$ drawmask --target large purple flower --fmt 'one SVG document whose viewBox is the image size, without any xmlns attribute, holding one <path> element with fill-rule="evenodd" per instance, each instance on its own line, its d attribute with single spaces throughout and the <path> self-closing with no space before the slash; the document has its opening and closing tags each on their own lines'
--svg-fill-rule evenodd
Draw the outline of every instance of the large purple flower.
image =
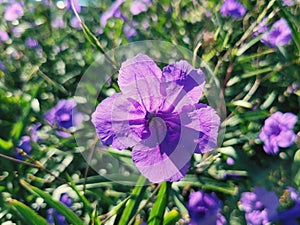
<svg viewBox="0 0 300 225">
<path fill-rule="evenodd" d="M 8 21 L 12 21 L 17 19 L 22 16 L 23 16 L 24 13 L 23 8 L 21 4 L 17 2 L 14 2 L 12 3 L 5 8 L 4 18 Z"/>
<path fill-rule="evenodd" d="M 264 142 L 264 146 L 263 147 L 265 152 L 269 154 L 277 154 L 279 151 L 279 147 L 288 147 L 293 144 L 296 138 L 296 135 L 292 129 L 297 121 L 297 116 L 291 113 L 285 113 L 277 112 L 273 114 L 267 119 L 266 118 L 264 125 L 260 134 L 259 133 L 259 138 Z"/>
<path fill-rule="evenodd" d="M 209 225 L 221 225 L 226 224 L 226 220 L 224 216 L 220 213 L 222 205 L 221 202 L 214 193 L 209 194 L 204 192 L 205 191 L 198 191 L 190 194 L 189 199 L 188 206 L 187 206 L 189 213 L 190 217 L 190 221 L 189 225 L 198 225 L 202 224 Z"/>
<path fill-rule="evenodd" d="M 123 63 L 119 72 L 118 82 L 121 92 L 113 95 L 100 103 L 92 116 L 92 121 L 96 129 L 99 139 L 106 145 L 119 149 L 132 148 L 132 155 L 133 161 L 142 174 L 152 182 L 171 181 L 177 181 L 184 177 L 188 169 L 190 159 L 193 153 L 202 153 L 213 150 L 217 145 L 217 138 L 220 119 L 215 110 L 207 105 L 197 103 L 200 99 L 205 82 L 205 74 L 199 69 L 194 69 L 188 62 L 183 60 L 166 66 L 162 72 L 154 61 L 146 55 L 139 54 Z"/>
<path fill-rule="evenodd" d="M 246 10 L 245 6 L 241 4 L 241 3 L 236 0 L 224 0 L 224 1 L 221 7 L 220 11 L 222 16 L 230 16 L 234 18 L 238 18 L 244 16 L 246 12 Z"/>
<path fill-rule="evenodd" d="M 4 42 L 8 40 L 9 38 L 9 37 L 6 31 L 0 30 L 0 42 Z"/>
<path fill-rule="evenodd" d="M 264 33 L 261 39 L 261 42 L 264 44 L 273 48 L 275 48 L 279 46 L 283 46 L 289 43 L 292 37 L 292 31 L 289 26 L 286 20 L 282 18 L 277 21 L 276 21 L 268 32 Z"/>
<path fill-rule="evenodd" d="M 47 221 L 49 225 L 67 225 L 69 224 L 64 216 L 57 211 L 56 209 L 52 208 L 51 208 L 47 210 Z M 65 205 L 70 208 L 72 205 L 72 199 L 65 193 L 66 194 L 62 194 L 60 198 L 60 202 L 61 202 Z"/>
<path fill-rule="evenodd" d="M 273 218 L 277 213 L 277 207 L 279 206 L 279 202 L 278 198 L 274 192 L 269 192 L 262 187 L 255 187 L 254 191 L 252 192 L 244 192 L 241 197 L 240 202 L 242 207 L 246 213 L 245 217 L 248 225 L 264 225 L 269 223 L 272 217 Z"/>
<path fill-rule="evenodd" d="M 61 100 L 51 109 L 44 115 L 45 119 L 50 125 L 59 127 L 57 128 L 59 129 L 61 128 L 66 129 L 70 129 L 68 128 L 79 126 L 82 121 L 83 117 L 84 116 L 80 113 L 76 111 L 76 103 L 74 100 L 70 99 L 71 100 Z M 62 137 L 69 137 L 72 135 L 71 134 L 62 130 L 57 130 L 57 134 Z"/>
</svg>

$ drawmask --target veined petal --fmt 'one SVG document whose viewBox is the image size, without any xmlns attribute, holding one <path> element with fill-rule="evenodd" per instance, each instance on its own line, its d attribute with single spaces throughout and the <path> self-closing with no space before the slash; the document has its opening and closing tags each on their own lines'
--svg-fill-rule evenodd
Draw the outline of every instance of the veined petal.
<svg viewBox="0 0 300 225">
<path fill-rule="evenodd" d="M 143 136 L 148 134 L 149 132 L 146 126 L 145 112 L 138 102 L 127 98 L 121 94 L 118 93 L 104 100 L 97 106 L 96 111 L 92 115 L 92 122 L 94 125 L 99 138 L 104 144 L 109 145 L 120 150 L 126 148 L 131 147 L 140 141 L 143 137 Z"/>
<path fill-rule="evenodd" d="M 180 95 L 187 95 L 189 98 L 190 102 L 188 103 L 193 104 L 194 104 L 198 103 L 202 95 L 203 90 L 205 83 L 205 76 L 202 70 L 193 68 L 187 61 L 183 60 L 176 62 L 165 67 L 164 68 L 162 74 L 162 81 L 165 82 L 170 82 L 175 83 L 180 86 L 181 86 L 183 90 L 179 93 L 182 94 L 177 96 L 179 102 L 182 96 Z"/>
<path fill-rule="evenodd" d="M 130 96 L 137 100 L 150 112 L 157 109 L 161 103 L 157 100 L 162 98 L 160 91 L 160 85 L 161 73 L 162 73 L 160 69 L 152 59 L 147 56 L 142 54 L 138 54 L 138 55 L 125 61 L 122 65 L 119 72 L 118 83 L 119 87 L 123 94 Z"/>
<path fill-rule="evenodd" d="M 284 147 L 282 148 L 289 147 L 296 139 L 296 135 L 292 130 L 288 130 L 286 131 L 282 131 L 279 136 L 278 134 L 277 138 L 277 145 L 280 147 Z"/>
<path fill-rule="evenodd" d="M 213 108 L 207 105 L 203 104 L 195 104 L 192 108 L 190 104 L 189 106 L 184 106 L 182 114 L 186 117 L 187 124 L 186 122 L 185 127 L 199 132 L 197 139 L 194 140 L 195 143 L 197 143 L 197 147 L 195 153 L 204 153 L 212 150 L 217 147 L 217 142 L 218 132 L 220 124 L 220 118 L 216 112 Z"/>
</svg>

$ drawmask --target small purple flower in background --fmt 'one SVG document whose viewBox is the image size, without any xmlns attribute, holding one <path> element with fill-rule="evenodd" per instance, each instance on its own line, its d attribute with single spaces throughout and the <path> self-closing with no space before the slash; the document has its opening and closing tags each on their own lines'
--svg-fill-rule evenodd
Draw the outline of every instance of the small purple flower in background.
<svg viewBox="0 0 300 225">
<path fill-rule="evenodd" d="M 198 191 L 190 194 L 189 199 L 189 201 L 187 206 L 188 212 L 189 210 L 190 220 L 189 225 L 199 225 L 203 224 L 208 225 L 221 225 L 226 224 L 226 220 L 224 216 L 220 213 L 222 205 L 221 201 L 217 198 L 217 197 L 214 192 L 209 194 L 202 191 Z"/>
<path fill-rule="evenodd" d="M 35 49 L 39 47 L 39 44 L 37 40 L 33 38 L 29 37 L 25 39 L 25 45 L 29 48 Z"/>
<path fill-rule="evenodd" d="M 6 71 L 6 66 L 2 63 L 4 62 L 0 61 L 0 70 L 5 71 Z"/>
<path fill-rule="evenodd" d="M 30 136 L 26 135 L 21 137 L 18 145 L 17 148 L 22 149 L 27 155 L 31 155 L 30 154 L 32 148 L 31 141 L 36 142 L 39 140 L 37 133 L 37 131 L 41 125 L 39 122 L 31 126 L 29 130 Z M 24 158 L 17 150 L 16 154 L 16 158 L 20 160 L 24 160 Z"/>
<path fill-rule="evenodd" d="M 130 11 L 133 15 L 137 15 L 143 12 L 146 12 L 151 5 L 152 5 L 152 1 L 150 0 L 136 0 L 132 2 L 130 6 Z"/>
<path fill-rule="evenodd" d="M 289 197 L 292 202 L 293 202 L 293 206 L 291 208 L 283 210 L 273 217 L 272 217 L 271 221 L 273 222 L 277 221 L 281 221 L 283 225 L 298 225 L 297 219 L 300 219 L 300 200 L 299 193 L 293 188 L 288 186 L 287 191 L 289 193 Z"/>
<path fill-rule="evenodd" d="M 24 14 L 23 8 L 21 4 L 17 2 L 14 2 L 12 3 L 5 8 L 5 11 L 4 16 L 5 20 L 10 21 L 12 21 L 18 19 L 18 18 L 23 16 Z"/>
<path fill-rule="evenodd" d="M 61 100 L 51 109 L 47 112 L 46 113 L 44 117 L 47 122 L 52 126 L 57 126 L 59 130 L 59 128 L 68 129 L 72 127 L 76 127 L 80 125 L 83 119 L 83 115 L 75 110 L 77 105 L 75 101 L 71 99 L 69 100 Z M 59 136 L 64 137 L 66 138 L 71 136 L 71 134 L 67 132 L 60 130 L 56 131 L 56 132 Z"/>
<path fill-rule="evenodd" d="M 136 32 L 135 26 L 139 25 L 133 21 L 132 24 L 133 25 L 125 24 L 123 30 L 123 31 L 125 35 L 128 38 L 126 39 L 131 39 L 133 37 L 137 35 L 137 30 Z"/>
<path fill-rule="evenodd" d="M 258 36 L 260 34 L 264 33 L 268 30 L 267 19 L 268 18 L 264 18 L 257 26 L 254 30 L 254 36 Z"/>
<path fill-rule="evenodd" d="M 0 30 L 0 42 L 4 42 L 8 40 L 9 38 L 9 37 L 6 31 Z"/>
<path fill-rule="evenodd" d="M 71 27 L 72 27 L 78 30 L 81 30 L 82 26 L 81 28 L 81 24 L 79 20 L 76 16 L 73 16 L 71 19 L 70 23 Z"/>
<path fill-rule="evenodd" d="M 283 147 L 284 148 L 288 147 L 293 144 L 296 138 L 296 135 L 293 130 L 292 130 L 297 121 L 297 116 L 291 113 L 285 113 L 277 112 L 273 114 L 267 119 L 266 118 L 264 125 L 260 134 L 259 135 L 260 141 L 261 139 L 264 143 L 263 150 L 268 154 L 277 154 L 279 151 L 279 147 Z"/>
<path fill-rule="evenodd" d="M 236 0 L 224 0 L 223 5 L 221 7 L 220 11 L 222 16 L 230 16 L 234 18 L 238 18 L 244 16 L 246 12 L 246 10 L 245 6 Z"/>
<path fill-rule="evenodd" d="M 220 119 L 215 110 L 207 105 L 198 103 L 202 95 L 205 82 L 205 75 L 202 70 L 193 68 L 188 62 L 184 60 L 170 64 L 161 70 L 152 59 L 145 55 L 140 54 L 123 62 L 119 71 L 118 82 L 121 91 L 104 100 L 97 106 L 96 110 L 92 115 L 92 120 L 99 138 L 103 144 L 108 145 L 120 150 L 132 147 L 132 157 L 133 161 L 141 173 L 152 182 L 157 183 L 164 181 L 178 181 L 184 177 L 189 167 L 189 162 L 193 153 L 204 153 L 213 150 L 217 145 L 217 139 Z"/>
<path fill-rule="evenodd" d="M 67 225 L 69 224 L 64 216 L 57 211 L 56 209 L 52 208 L 51 208 L 47 210 L 47 221 L 49 225 Z M 72 199 L 65 193 L 66 194 L 62 194 L 60 198 L 60 202 L 67 206 L 69 209 L 72 205 Z"/>
<path fill-rule="evenodd" d="M 234 165 L 235 163 L 234 159 L 230 157 L 229 156 L 226 160 L 227 165 Z"/>
<path fill-rule="evenodd" d="M 262 43 L 270 47 L 275 48 L 279 46 L 283 46 L 289 43 L 292 37 L 292 32 L 286 20 L 282 18 L 280 19 L 274 23 L 270 30 L 271 31 L 266 32 L 262 37 L 261 40 Z"/>
<path fill-rule="evenodd" d="M 124 0 L 116 0 L 107 11 L 102 14 L 100 18 L 100 26 L 104 28 L 106 26 L 107 22 L 110 18 L 114 18 L 114 17 L 123 19 L 124 20 L 128 19 L 121 13 L 119 9 L 121 5 L 126 1 Z"/>
<path fill-rule="evenodd" d="M 241 197 L 240 202 L 243 209 L 246 213 L 245 218 L 247 222 L 247 224 L 252 225 L 264 225 L 269 223 L 272 217 L 273 218 L 277 213 L 277 209 L 279 205 L 279 200 L 275 193 L 273 192 L 269 192 L 262 187 L 255 187 L 254 191 L 252 192 L 244 192 Z"/>
<path fill-rule="evenodd" d="M 282 0 L 283 5 L 286 6 L 291 6 L 295 4 L 300 2 L 300 0 Z"/>
<path fill-rule="evenodd" d="M 292 82 L 292 85 L 288 87 L 286 91 L 287 91 L 287 93 L 291 94 L 295 92 L 299 89 L 299 85 L 298 84 L 294 82 L 293 84 Z"/>
<path fill-rule="evenodd" d="M 73 11 L 72 6 L 72 5 L 71 1 L 73 1 L 75 10 L 76 10 L 76 12 L 80 13 L 81 11 L 81 7 L 79 3 L 79 0 L 65 0 L 64 2 L 66 6 L 66 9 L 70 11 Z"/>
<path fill-rule="evenodd" d="M 66 27 L 66 25 L 62 17 L 61 16 L 57 16 L 52 22 L 52 24 L 51 22 L 52 27 L 56 28 L 61 29 Z"/>
</svg>

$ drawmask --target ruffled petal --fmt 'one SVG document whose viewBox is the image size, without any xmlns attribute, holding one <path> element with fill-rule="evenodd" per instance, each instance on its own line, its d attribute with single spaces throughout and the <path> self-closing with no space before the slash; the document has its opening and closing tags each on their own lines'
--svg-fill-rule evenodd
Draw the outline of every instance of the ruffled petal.
<svg viewBox="0 0 300 225">
<path fill-rule="evenodd" d="M 193 107 L 189 106 L 184 107 L 182 112 L 186 118 L 186 122 L 185 127 L 186 127 L 192 130 L 198 131 L 198 137 L 193 141 L 198 144 L 194 153 L 204 153 L 212 150 L 217 147 L 217 142 L 218 132 L 220 124 L 220 118 L 216 112 L 213 108 L 207 105 L 203 104 L 195 104 Z"/>
<path fill-rule="evenodd" d="M 162 96 L 160 92 L 160 88 L 161 70 L 152 59 L 147 56 L 142 54 L 138 54 L 138 55 L 125 61 L 122 65 L 119 72 L 118 80 L 118 84 L 123 94 L 130 96 L 137 100 L 144 106 L 147 111 L 151 112 L 157 109 L 161 103 Z"/>
<path fill-rule="evenodd" d="M 146 113 L 143 109 L 139 104 L 139 103 L 131 99 L 127 98 L 121 94 L 118 93 L 104 100 L 97 106 L 96 111 L 92 115 L 92 122 L 94 125 L 99 138 L 105 145 L 111 145 L 115 148 L 120 149 L 131 147 L 136 144 L 149 134 L 149 130 L 147 129 L 145 117 Z"/>
<path fill-rule="evenodd" d="M 279 121 L 285 126 L 289 129 L 293 129 L 298 119 L 298 117 L 292 113 L 284 113 L 281 117 Z"/>
<path fill-rule="evenodd" d="M 277 137 L 277 145 L 280 147 L 288 147 L 293 144 L 293 143 L 296 139 L 297 136 L 296 135 L 292 130 L 288 130 L 286 131 L 282 131 Z"/>
<path fill-rule="evenodd" d="M 177 95 L 177 101 L 181 100 L 183 95 L 187 95 L 189 99 L 189 104 L 194 104 L 198 103 L 202 95 L 205 83 L 205 75 L 202 70 L 193 68 L 187 61 L 183 60 L 174 63 L 164 67 L 162 74 L 162 82 L 170 82 L 175 83 L 180 87 L 177 89 L 182 90 Z M 176 105 L 176 103 L 173 104 Z"/>
</svg>

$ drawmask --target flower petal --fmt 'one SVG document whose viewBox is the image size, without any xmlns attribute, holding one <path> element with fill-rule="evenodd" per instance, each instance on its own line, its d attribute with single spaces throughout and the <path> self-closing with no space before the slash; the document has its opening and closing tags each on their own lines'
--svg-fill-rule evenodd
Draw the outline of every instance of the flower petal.
<svg viewBox="0 0 300 225">
<path fill-rule="evenodd" d="M 298 119 L 298 118 L 295 114 L 291 113 L 284 113 L 281 117 L 279 121 L 283 124 L 289 129 L 293 129 Z"/>
<path fill-rule="evenodd" d="M 205 76 L 202 70 L 193 68 L 187 61 L 183 60 L 176 62 L 165 67 L 164 68 L 162 74 L 162 80 L 165 82 L 174 82 L 178 85 L 183 87 L 183 92 L 180 92 L 180 93 L 188 96 L 190 100 L 190 104 L 194 104 L 198 103 L 202 95 L 203 90 L 205 83 Z M 178 100 L 181 99 L 182 96 L 178 96 Z"/>
<path fill-rule="evenodd" d="M 194 107 L 196 108 L 192 108 L 189 106 L 185 106 L 183 109 L 183 114 L 187 117 L 185 127 L 186 127 L 199 132 L 197 139 L 194 140 L 195 143 L 197 143 L 197 147 L 195 153 L 204 153 L 212 150 L 217 147 L 217 143 L 218 131 L 220 124 L 220 118 L 216 112 L 213 108 L 207 105 L 203 104 L 195 104 Z"/>
<path fill-rule="evenodd" d="M 288 130 L 286 131 L 282 131 L 277 137 L 277 145 L 280 147 L 288 147 L 293 144 L 293 143 L 296 139 L 297 136 L 296 135 L 292 130 Z"/>
<path fill-rule="evenodd" d="M 96 129 L 99 139 L 106 145 L 111 145 L 115 148 L 120 149 L 131 147 L 140 141 L 145 135 L 147 136 L 149 132 L 146 126 L 146 121 L 145 117 L 146 113 L 140 105 L 135 101 L 127 98 L 121 94 L 118 93 L 104 100 L 97 106 L 96 111 L 92 115 L 92 122 Z"/>
<path fill-rule="evenodd" d="M 123 94 L 130 96 L 139 101 L 147 110 L 151 112 L 157 109 L 161 103 L 158 99 L 162 98 L 160 91 L 160 87 L 161 71 L 153 60 L 147 56 L 142 54 L 138 54 L 138 55 L 125 61 L 122 65 L 119 72 L 118 81 L 119 87 Z"/>
</svg>

